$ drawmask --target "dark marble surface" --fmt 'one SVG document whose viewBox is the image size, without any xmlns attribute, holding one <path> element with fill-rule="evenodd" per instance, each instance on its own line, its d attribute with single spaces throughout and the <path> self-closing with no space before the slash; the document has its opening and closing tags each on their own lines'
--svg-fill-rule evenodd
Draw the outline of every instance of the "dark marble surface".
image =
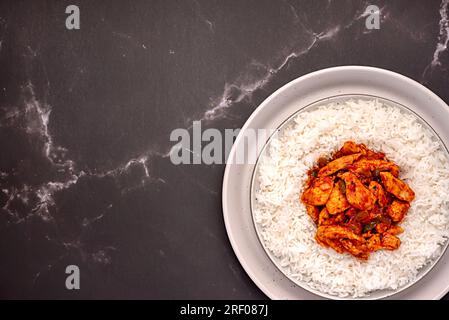
<svg viewBox="0 0 449 320">
<path fill-rule="evenodd" d="M 172 165 L 167 154 L 173 145 L 168 136 L 174 128 L 189 128 L 194 120 L 202 120 L 202 126 L 221 129 L 241 127 L 253 110 L 276 89 L 297 77 L 326 67 L 351 64 L 375 66 L 399 72 L 424 84 L 449 103 L 449 74 L 447 0 L 423 1 L 240 1 L 195 0 L 175 1 L 0 1 L 0 298 L 266 298 L 245 273 L 235 256 L 227 238 L 221 211 L 221 188 L 224 165 Z M 368 4 L 377 4 L 381 9 L 381 30 L 367 30 L 362 15 Z M 76 3 L 81 9 L 81 30 L 65 29 L 65 7 Z M 81 290 L 65 289 L 65 267 L 70 264 L 78 265 L 81 271 Z"/>
</svg>

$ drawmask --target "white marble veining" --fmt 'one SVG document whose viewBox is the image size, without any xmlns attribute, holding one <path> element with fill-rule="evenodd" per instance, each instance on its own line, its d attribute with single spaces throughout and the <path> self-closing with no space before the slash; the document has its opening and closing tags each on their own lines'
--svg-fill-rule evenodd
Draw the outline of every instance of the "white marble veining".
<svg viewBox="0 0 449 320">
<path fill-rule="evenodd" d="M 431 64 L 433 66 L 441 66 L 440 56 L 442 52 L 447 50 L 448 43 L 449 39 L 449 27 L 448 12 L 448 8 L 449 0 L 443 0 L 441 5 L 440 12 L 441 19 L 439 23 L 439 36 L 438 41 L 433 57 Z"/>
</svg>

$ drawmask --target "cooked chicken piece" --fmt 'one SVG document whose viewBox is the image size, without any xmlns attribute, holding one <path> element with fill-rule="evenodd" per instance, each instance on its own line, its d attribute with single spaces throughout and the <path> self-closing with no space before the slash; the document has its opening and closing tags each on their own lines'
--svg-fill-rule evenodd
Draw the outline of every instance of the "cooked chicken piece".
<svg viewBox="0 0 449 320">
<path fill-rule="evenodd" d="M 384 233 L 386 234 L 383 234 L 381 242 L 383 248 L 387 249 L 388 250 L 393 250 L 398 249 L 401 243 L 400 239 L 395 236 L 388 233 Z"/>
<path fill-rule="evenodd" d="M 404 182 L 399 179 L 395 177 L 389 172 L 380 172 L 381 179 L 386 191 L 387 191 L 395 196 L 399 199 L 405 201 L 410 202 L 414 199 L 415 195 L 414 191 Z"/>
<path fill-rule="evenodd" d="M 371 176 L 371 172 L 381 172 L 388 171 L 396 177 L 398 176 L 399 172 L 399 167 L 395 164 L 391 162 L 385 160 L 375 159 L 368 159 L 364 158 L 355 162 L 347 168 L 350 170 L 350 171 L 358 175 Z"/>
<path fill-rule="evenodd" d="M 373 233 L 370 231 L 364 233 L 363 232 L 362 237 L 366 240 L 373 236 Z"/>
<path fill-rule="evenodd" d="M 385 154 L 381 152 L 375 152 L 371 150 L 367 149 L 366 156 L 365 154 L 362 158 L 370 160 L 384 160 L 385 158 Z"/>
<path fill-rule="evenodd" d="M 329 225 L 327 226 L 319 226 L 317 230 L 317 234 L 321 239 L 325 238 L 332 239 L 346 239 L 353 240 L 361 242 L 364 242 L 364 238 L 356 234 L 346 227 L 337 225 Z"/>
<path fill-rule="evenodd" d="M 362 243 L 362 244 L 351 241 L 346 239 L 343 239 L 339 241 L 342 245 L 344 249 L 345 249 L 351 254 L 358 258 L 363 260 L 367 260 L 369 256 L 369 251 L 365 244 Z"/>
<path fill-rule="evenodd" d="M 318 226 L 325 224 L 327 223 L 325 222 L 331 222 L 328 220 L 330 217 L 330 216 L 326 207 L 324 207 L 319 214 L 318 222 Z"/>
<path fill-rule="evenodd" d="M 349 203 L 356 208 L 362 210 L 368 210 L 373 208 L 376 200 L 376 197 L 372 194 L 368 188 L 366 188 L 354 174 L 350 172 L 346 172 L 338 176 L 343 179 L 346 185 L 346 197 Z"/>
<path fill-rule="evenodd" d="M 403 228 L 397 225 L 392 225 L 386 232 L 392 235 L 396 235 L 401 234 L 404 230 Z"/>
<path fill-rule="evenodd" d="M 372 162 L 372 165 L 375 171 L 383 172 L 386 171 L 390 172 L 392 175 L 396 177 L 399 176 L 399 166 L 389 161 L 383 160 L 367 160 Z"/>
<path fill-rule="evenodd" d="M 344 182 L 340 180 L 336 183 L 335 183 L 334 187 L 326 204 L 327 211 L 331 214 L 333 215 L 341 212 L 344 211 L 350 207 L 350 205 L 345 196 L 344 192 L 345 185 L 344 187 Z"/>
<path fill-rule="evenodd" d="M 315 223 L 318 221 L 319 215 L 319 211 L 318 207 L 312 205 L 306 204 L 305 205 L 307 214 L 310 216 Z"/>
<path fill-rule="evenodd" d="M 315 235 L 315 239 L 319 245 L 321 245 L 325 247 L 329 247 L 329 246 L 325 240 L 327 239 L 321 239 L 316 233 Z"/>
<path fill-rule="evenodd" d="M 388 204 L 388 199 L 383 188 L 379 183 L 375 181 L 371 181 L 369 185 L 369 189 L 377 199 L 377 202 L 378 204 L 381 208 L 387 206 Z"/>
<path fill-rule="evenodd" d="M 361 235 L 363 229 L 362 224 L 356 221 L 350 221 L 344 225 L 346 226 L 346 227 L 350 229 L 350 230 L 356 234 Z"/>
<path fill-rule="evenodd" d="M 402 221 L 410 207 L 410 203 L 397 200 L 394 200 L 387 210 L 387 213 L 391 218 L 394 222 L 398 222 Z"/>
<path fill-rule="evenodd" d="M 378 207 L 380 206 L 375 205 L 372 210 L 369 211 L 370 216 L 371 220 L 375 220 L 374 219 L 378 220 L 383 217 L 387 217 L 386 216 L 384 212 L 385 209 L 383 208 Z"/>
<path fill-rule="evenodd" d="M 373 234 L 375 235 L 371 235 L 367 240 L 366 245 L 369 250 L 373 252 L 374 251 L 376 251 L 382 249 L 381 239 L 379 234 Z"/>
<path fill-rule="evenodd" d="M 339 158 L 343 156 L 357 153 L 361 153 L 363 159 L 376 160 L 381 160 L 385 159 L 385 154 L 381 152 L 375 152 L 367 148 L 366 145 L 362 144 L 357 144 L 352 141 L 346 141 L 341 149 L 335 153 L 334 158 L 334 159 Z"/>
<path fill-rule="evenodd" d="M 348 166 L 348 170 L 359 177 L 365 179 L 370 180 L 374 177 L 372 177 L 371 166 L 367 165 L 363 165 L 359 164 L 357 166 L 354 164 Z"/>
<path fill-rule="evenodd" d="M 344 212 L 342 212 L 332 216 L 331 217 L 332 224 L 340 224 L 346 221 L 347 219 L 346 214 L 345 216 Z"/>
<path fill-rule="evenodd" d="M 352 141 L 346 141 L 340 150 L 335 154 L 335 158 L 339 158 L 343 156 L 348 155 L 359 153 L 363 155 L 365 155 L 367 151 L 367 149 L 365 145 L 361 144 L 357 144 Z"/>
<path fill-rule="evenodd" d="M 329 247 L 333 249 L 337 252 L 340 253 L 344 253 L 345 250 L 344 249 L 341 244 L 339 240 L 334 240 L 326 238 L 323 238 L 316 234 L 315 238 L 317 242 L 321 245 L 325 247 Z"/>
<path fill-rule="evenodd" d="M 334 182 L 334 177 L 322 177 L 315 179 L 311 182 L 311 186 L 305 190 L 301 198 L 304 203 L 311 205 L 318 206 L 325 205 L 328 200 L 333 188 Z"/>
<path fill-rule="evenodd" d="M 319 176 L 321 177 L 330 175 L 338 171 L 346 168 L 359 158 L 362 154 L 360 153 L 356 153 L 358 154 L 354 154 L 345 156 L 335 159 L 319 170 L 318 175 Z"/>
</svg>

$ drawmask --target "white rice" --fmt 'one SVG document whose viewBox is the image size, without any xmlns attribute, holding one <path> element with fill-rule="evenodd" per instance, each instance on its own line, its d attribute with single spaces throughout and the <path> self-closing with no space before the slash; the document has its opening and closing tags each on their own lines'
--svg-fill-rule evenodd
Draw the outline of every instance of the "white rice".
<svg viewBox="0 0 449 320">
<path fill-rule="evenodd" d="M 400 288 L 414 280 L 422 267 L 439 257 L 449 235 L 449 159 L 444 148 L 434 134 L 413 114 L 374 99 L 368 100 L 348 100 L 338 103 L 329 103 L 313 110 L 300 113 L 271 140 L 259 163 L 256 181 L 254 216 L 264 245 L 278 260 L 284 272 L 294 279 L 318 291 L 339 297 L 363 297 L 376 290 Z M 405 232 L 399 236 L 402 242 L 400 249 L 393 251 L 382 250 L 371 254 L 367 262 L 360 261 L 348 254 L 341 254 L 317 244 L 314 238 L 316 228 L 299 199 L 308 171 L 319 157 L 335 151 L 348 140 L 366 144 L 370 149 L 383 151 L 389 159 L 398 164 L 401 169 L 400 177 L 410 185 L 417 195 L 402 225 Z"/>
</svg>

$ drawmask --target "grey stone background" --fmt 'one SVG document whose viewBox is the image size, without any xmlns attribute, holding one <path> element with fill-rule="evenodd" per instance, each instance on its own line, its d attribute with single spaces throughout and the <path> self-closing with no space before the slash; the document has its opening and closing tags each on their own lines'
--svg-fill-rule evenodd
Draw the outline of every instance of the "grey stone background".
<svg viewBox="0 0 449 320">
<path fill-rule="evenodd" d="M 369 65 L 396 71 L 421 82 L 449 103 L 449 78 L 447 1 L 338 1 L 194 0 L 172 1 L 0 1 L 0 298 L 151 298 L 262 299 L 267 298 L 247 276 L 233 253 L 226 234 L 221 211 L 221 188 L 224 165 L 172 165 L 167 155 L 172 145 L 168 136 L 174 128 L 189 128 L 194 120 L 202 120 L 203 128 L 239 128 L 258 105 L 275 90 L 301 75 L 327 67 L 342 65 Z M 381 7 L 381 30 L 367 30 L 362 15 L 369 3 Z M 65 267 L 70 264 L 79 265 L 81 272 L 81 290 L 65 290 Z M 69 31 L 65 27 L 65 7 L 70 4 L 79 5 L 82 29 Z"/>
</svg>

